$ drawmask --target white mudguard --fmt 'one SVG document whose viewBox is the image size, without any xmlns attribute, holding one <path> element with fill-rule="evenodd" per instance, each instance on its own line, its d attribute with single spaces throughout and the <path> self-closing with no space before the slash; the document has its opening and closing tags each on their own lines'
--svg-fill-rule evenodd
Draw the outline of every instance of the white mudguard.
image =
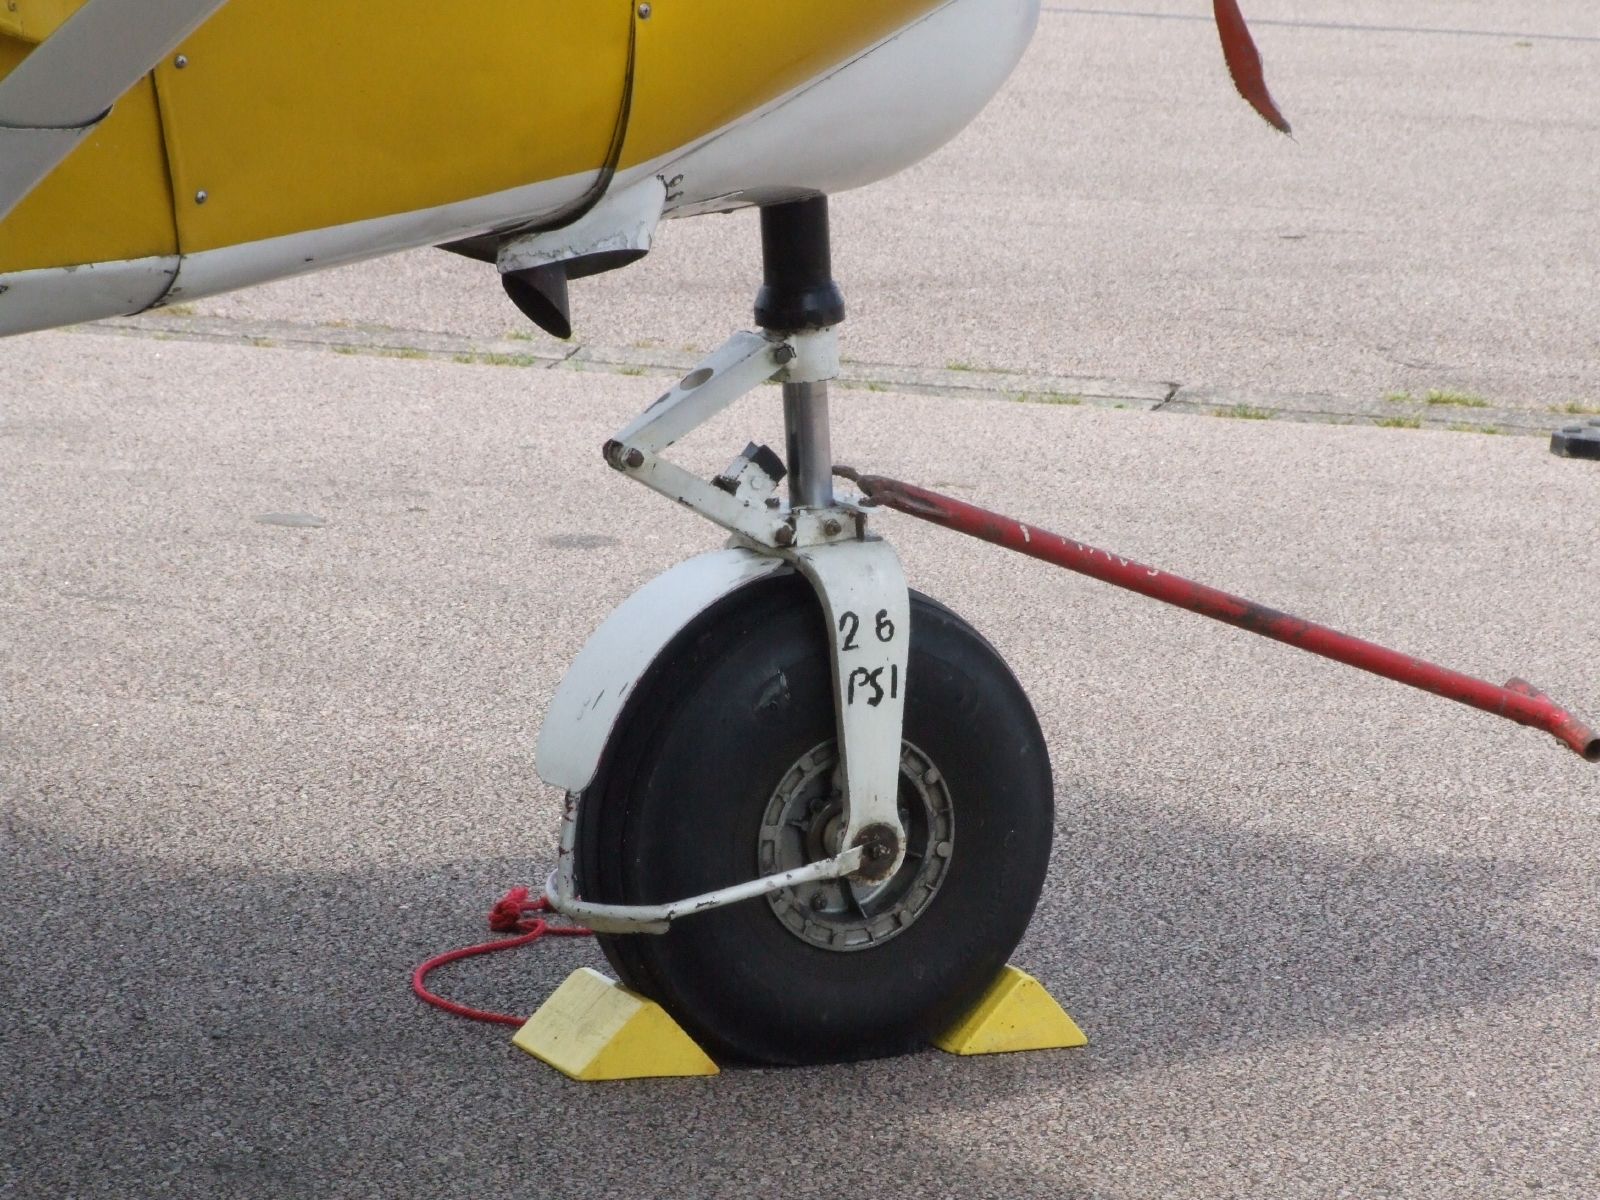
<svg viewBox="0 0 1600 1200">
<path fill-rule="evenodd" d="M 535 768 L 542 781 L 571 793 L 581 792 L 592 781 L 612 731 L 628 697 L 653 662 L 673 638 L 702 611 L 739 588 L 765 576 L 792 569 L 784 560 L 742 549 L 724 549 L 696 556 L 652 579 L 615 609 L 584 646 L 556 690 L 538 737 Z"/>
</svg>

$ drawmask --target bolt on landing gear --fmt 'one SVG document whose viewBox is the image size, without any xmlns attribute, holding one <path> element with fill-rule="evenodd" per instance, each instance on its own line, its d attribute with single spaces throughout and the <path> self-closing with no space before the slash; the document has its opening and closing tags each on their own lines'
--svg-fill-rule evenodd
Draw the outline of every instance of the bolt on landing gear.
<svg viewBox="0 0 1600 1200">
<path fill-rule="evenodd" d="M 555 696 L 539 740 L 539 775 L 569 793 L 558 868 L 547 891 L 555 908 L 592 927 L 624 985 L 658 1002 L 713 1055 L 763 1064 L 834 1061 L 905 1052 L 935 1037 L 970 1009 L 997 978 L 1027 925 L 1044 881 L 1053 825 L 1051 770 L 1043 737 L 1027 697 L 995 650 L 954 612 L 907 588 L 894 550 L 868 530 L 866 509 L 833 493 L 827 383 L 838 371 L 836 328 L 845 311 L 830 269 L 826 198 L 768 207 L 761 212 L 764 279 L 755 310 L 762 332 L 736 334 L 605 445 L 608 464 L 729 530 L 730 546 L 678 565 L 625 601 L 584 648 Z M 749 446 L 710 482 L 665 461 L 663 450 L 750 390 L 769 380 L 782 382 L 787 465 L 766 447 Z"/>
</svg>

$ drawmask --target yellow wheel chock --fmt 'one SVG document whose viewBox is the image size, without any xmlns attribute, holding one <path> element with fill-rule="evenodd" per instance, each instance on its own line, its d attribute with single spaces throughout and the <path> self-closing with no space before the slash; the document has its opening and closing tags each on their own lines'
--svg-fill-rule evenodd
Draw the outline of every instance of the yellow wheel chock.
<svg viewBox="0 0 1600 1200">
<path fill-rule="evenodd" d="M 1080 1047 L 1088 1043 L 1081 1029 L 1035 978 L 1009 964 L 965 1017 L 932 1041 L 940 1049 L 956 1055 L 996 1054 L 1020 1051 Z"/>
<path fill-rule="evenodd" d="M 716 1075 L 720 1068 L 660 1006 L 591 968 L 580 968 L 567 978 L 512 1038 L 515 1045 L 576 1081 Z M 1008 965 L 969 1013 L 933 1042 L 941 1050 L 961 1056 L 1084 1046 L 1086 1035 L 1034 977 Z"/>
<path fill-rule="evenodd" d="M 720 1069 L 659 1005 L 641 996 L 592 968 L 581 968 L 573 972 L 512 1037 L 515 1045 L 577 1081 L 716 1075 Z"/>
</svg>

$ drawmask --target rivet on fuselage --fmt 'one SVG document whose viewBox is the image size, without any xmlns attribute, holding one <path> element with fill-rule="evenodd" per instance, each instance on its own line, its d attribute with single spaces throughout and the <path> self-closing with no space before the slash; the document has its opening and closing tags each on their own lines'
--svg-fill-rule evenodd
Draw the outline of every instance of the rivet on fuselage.
<svg viewBox="0 0 1600 1200">
<path fill-rule="evenodd" d="M 184 69 L 188 64 L 188 59 L 186 55 L 180 54 L 175 57 L 173 65 L 177 69 Z"/>
<path fill-rule="evenodd" d="M 194 199 L 196 204 L 205 204 L 208 198 L 208 194 L 206 190 L 201 189 L 196 191 Z"/>
<path fill-rule="evenodd" d="M 647 19 L 651 16 L 652 8 L 649 3 L 640 3 L 637 8 L 637 12 L 640 19 Z"/>
</svg>

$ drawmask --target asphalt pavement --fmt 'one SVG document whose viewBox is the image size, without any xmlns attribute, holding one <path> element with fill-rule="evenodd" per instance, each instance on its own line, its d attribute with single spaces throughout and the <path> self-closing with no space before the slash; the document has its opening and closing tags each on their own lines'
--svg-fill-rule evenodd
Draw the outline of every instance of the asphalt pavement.
<svg viewBox="0 0 1600 1200">
<path fill-rule="evenodd" d="M 179 312 L 0 343 L 0 821 L 0 1196 L 801 1197 L 894 1189 L 934 1197 L 1595 1197 L 1600 1184 L 1600 774 L 1547 737 L 900 517 L 879 516 L 917 585 L 971 620 L 1008 658 L 1037 706 L 1056 770 L 1058 830 L 1046 895 L 1014 961 L 1046 983 L 1091 1037 L 1084 1050 L 968 1060 L 941 1055 L 683 1081 L 574 1085 L 512 1048 L 507 1029 L 458 1021 L 414 1002 L 406 975 L 426 955 L 485 937 L 484 911 L 510 885 L 538 885 L 552 864 L 560 797 L 533 775 L 532 746 L 548 697 L 585 636 L 633 587 L 719 538 L 713 529 L 606 470 L 597 449 L 685 361 L 745 320 L 756 272 L 752 223 L 740 216 L 674 224 L 640 267 L 576 287 L 578 348 L 525 337 L 487 268 L 432 252 L 290 281 Z M 838 458 L 939 489 L 1496 681 L 1523 674 L 1588 718 L 1600 718 L 1600 464 L 1554 458 L 1535 431 L 1598 399 L 1594 226 L 1600 25 L 1584 4 L 1250 4 L 1293 143 L 1260 126 L 1226 88 L 1210 28 L 1176 0 L 1142 0 L 1139 14 L 1050 5 L 1023 69 L 979 123 L 923 167 L 835 203 L 855 377 L 834 401 Z M 439 987 L 469 1003 L 527 1013 L 596 948 L 584 941 L 547 944 L 448 968 Z M 776 404 L 759 392 L 683 446 L 683 462 L 709 473 L 749 438 L 782 444 Z M 1428 405 L 1430 389 L 1485 402 Z"/>
</svg>

